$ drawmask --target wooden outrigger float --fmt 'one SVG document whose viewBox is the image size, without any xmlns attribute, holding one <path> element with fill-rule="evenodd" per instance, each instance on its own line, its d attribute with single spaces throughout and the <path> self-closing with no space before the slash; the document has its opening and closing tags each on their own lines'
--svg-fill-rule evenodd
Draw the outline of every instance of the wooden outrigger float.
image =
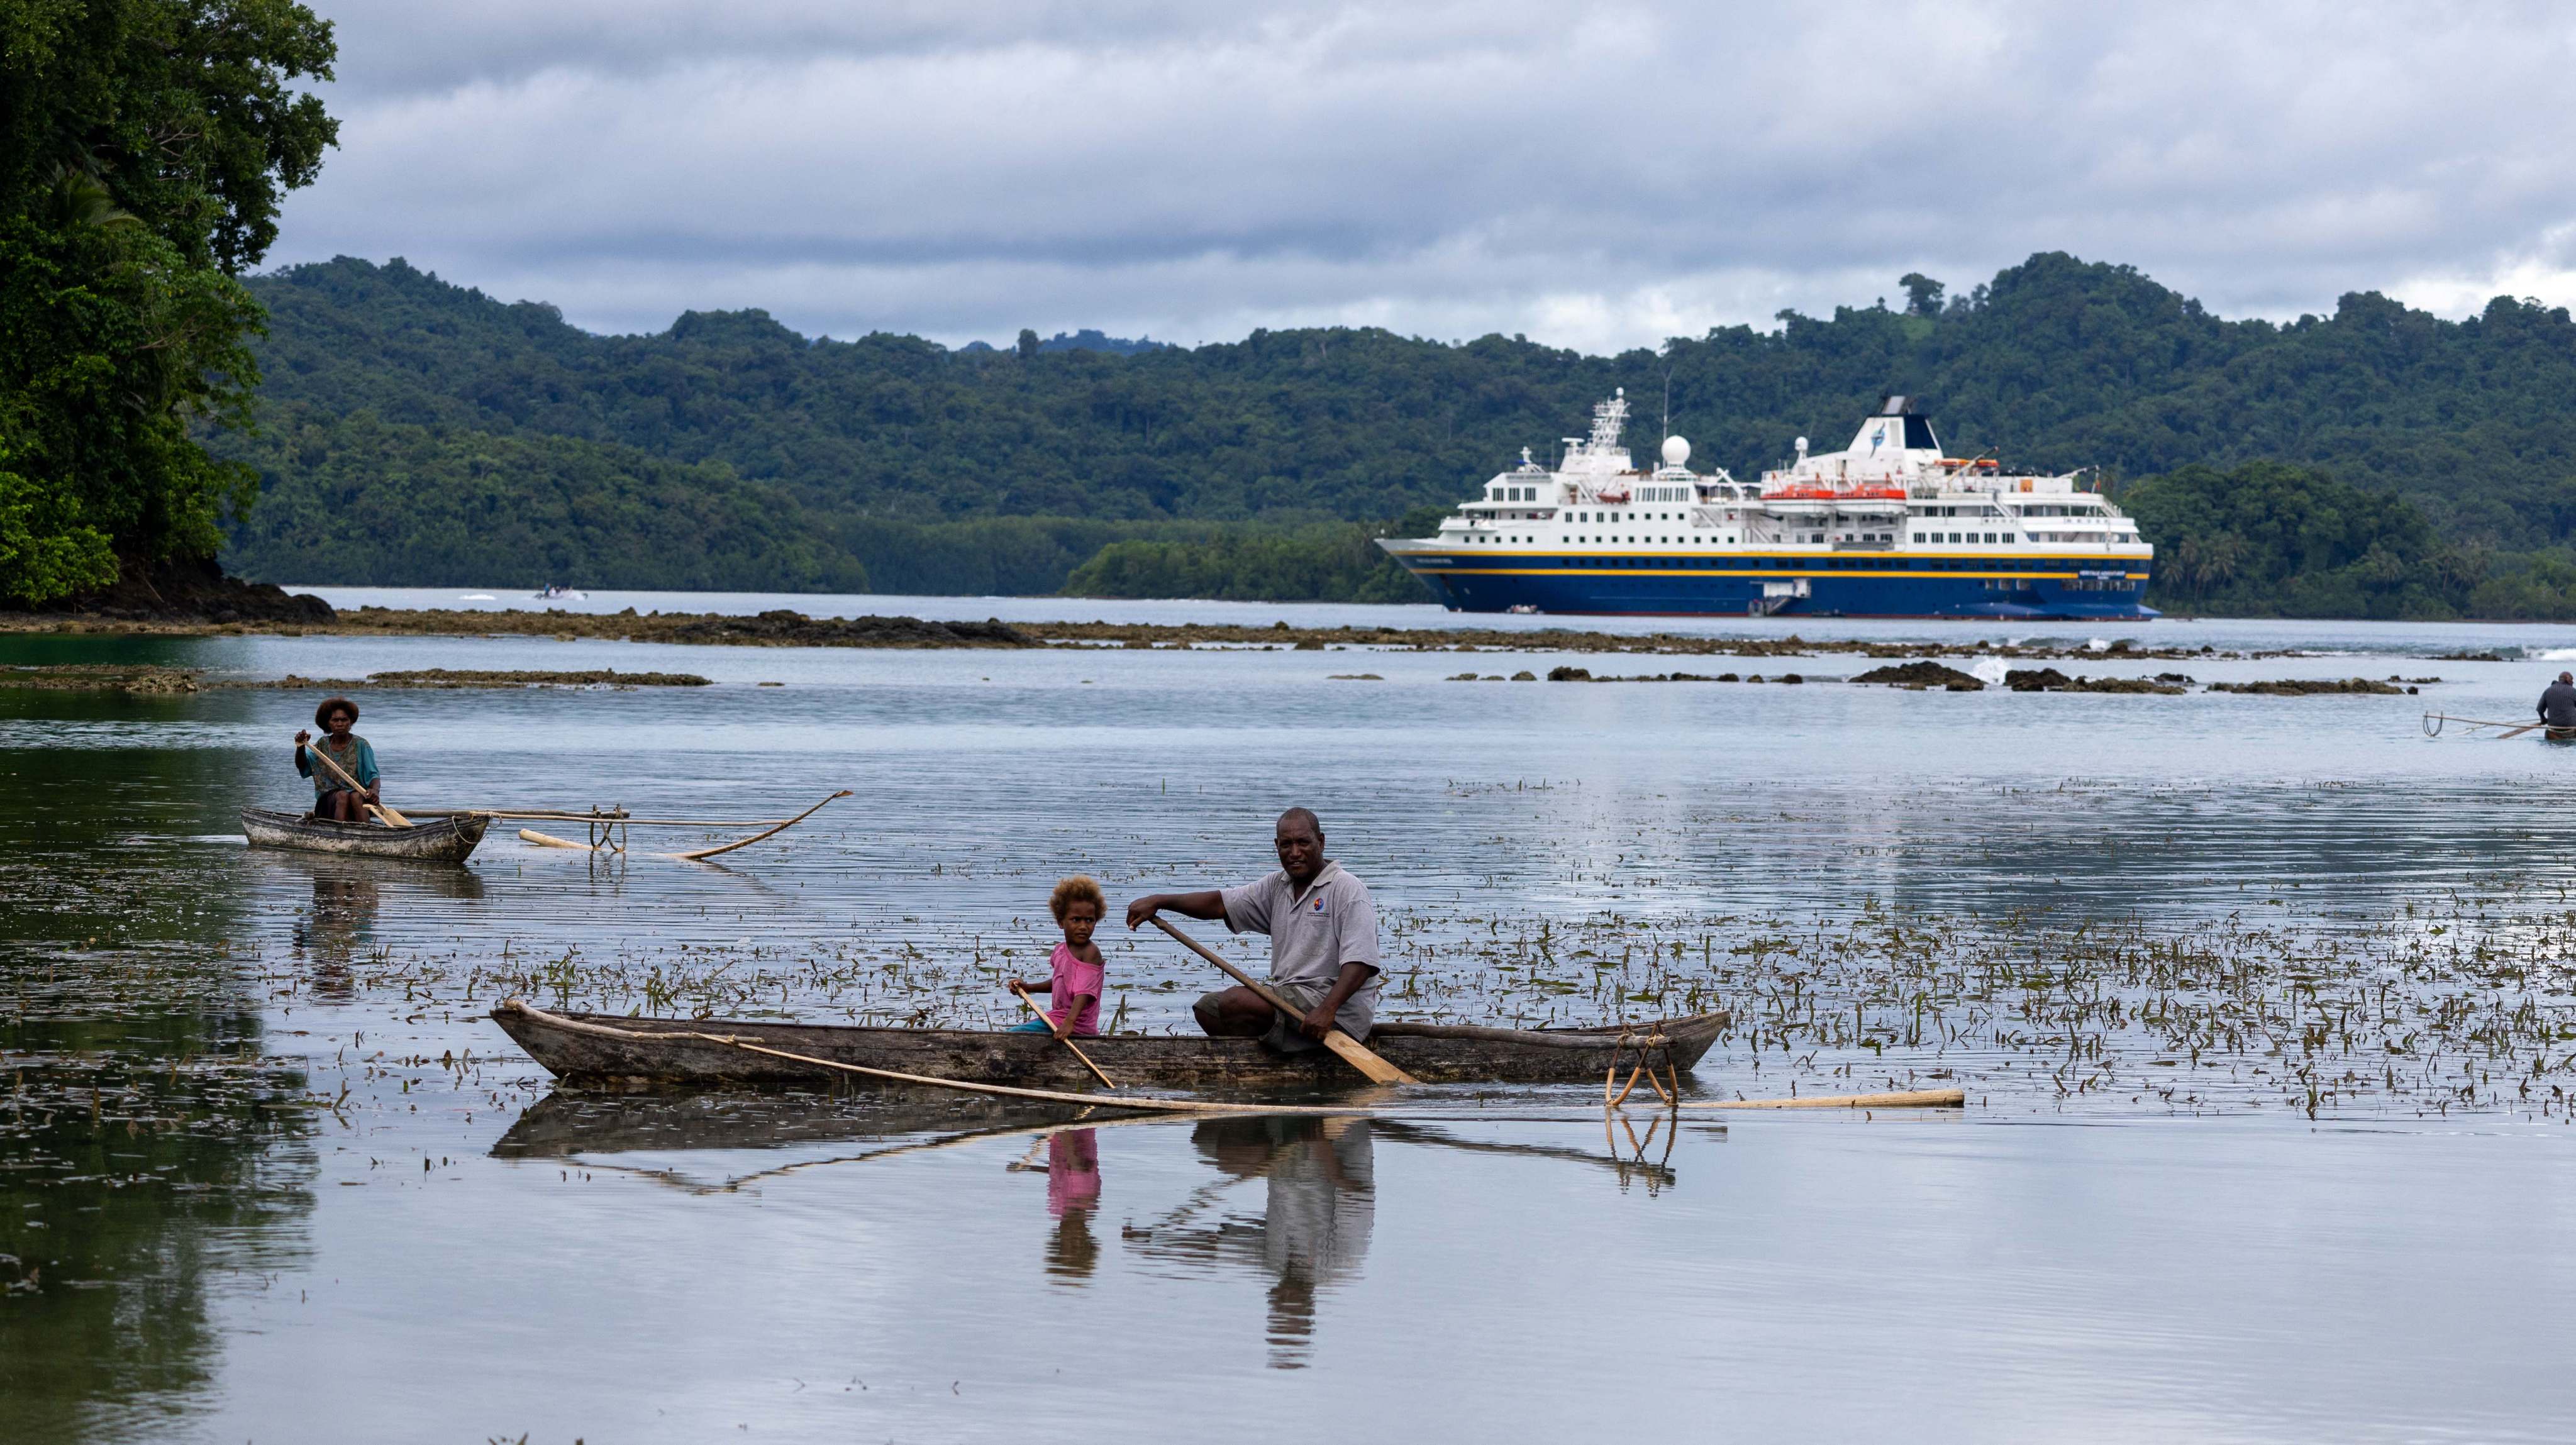
<svg viewBox="0 0 2576 1445">
<path fill-rule="evenodd" d="M 1095 1075 L 1048 1034 L 720 1020 L 691 1020 L 547 1011 L 514 998 L 493 1009 L 494 1021 L 564 1085 L 580 1088 L 820 1084 L 864 1074 L 970 1085 L 1098 1092 Z M 1642 1064 L 1668 1076 L 1694 1067 L 1730 1021 L 1719 1011 L 1686 1018 L 1583 1028 L 1533 1030 L 1394 1022 L 1378 1023 L 1366 1044 L 1419 1081 L 1431 1083 L 1586 1081 Z M 1351 1066 L 1326 1050 L 1281 1056 L 1255 1040 L 1182 1035 L 1106 1034 L 1082 1039 L 1085 1052 L 1122 1087 L 1336 1086 L 1360 1081 Z"/>
</svg>

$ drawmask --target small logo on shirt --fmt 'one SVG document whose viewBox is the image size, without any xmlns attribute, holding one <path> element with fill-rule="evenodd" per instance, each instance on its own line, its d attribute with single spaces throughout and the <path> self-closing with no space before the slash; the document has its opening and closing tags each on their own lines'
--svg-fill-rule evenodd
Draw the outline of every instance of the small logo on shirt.
<svg viewBox="0 0 2576 1445">
<path fill-rule="evenodd" d="M 1310 906 L 1310 911 L 1319 914 L 1325 912 L 1325 899 L 1319 895 L 1312 900 Z"/>
</svg>

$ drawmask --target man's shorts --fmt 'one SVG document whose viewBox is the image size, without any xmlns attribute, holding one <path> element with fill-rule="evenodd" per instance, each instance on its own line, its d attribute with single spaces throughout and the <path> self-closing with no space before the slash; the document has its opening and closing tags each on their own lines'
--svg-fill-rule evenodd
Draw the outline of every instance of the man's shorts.
<svg viewBox="0 0 2576 1445">
<path fill-rule="evenodd" d="M 1377 989 L 1364 986 L 1343 1003 L 1335 1016 L 1336 1026 L 1356 1040 L 1365 1040 L 1372 1026 Z M 1318 1041 L 1308 1038 L 1297 1026 L 1274 1010 L 1272 1028 L 1260 1039 L 1266 1047 L 1279 1053 L 1292 1055 L 1325 1047 Z M 1326 982 L 1270 980 L 1268 987 L 1303 1013 L 1320 1004 L 1331 993 L 1332 984 Z M 1212 1005 L 1217 993 L 1204 994 L 1200 1002 Z"/>
</svg>

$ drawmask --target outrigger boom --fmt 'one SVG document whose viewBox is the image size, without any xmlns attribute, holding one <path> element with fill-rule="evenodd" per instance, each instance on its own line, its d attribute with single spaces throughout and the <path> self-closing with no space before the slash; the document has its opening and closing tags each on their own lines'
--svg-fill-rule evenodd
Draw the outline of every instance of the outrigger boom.
<svg viewBox="0 0 2576 1445">
<path fill-rule="evenodd" d="M 563 810 L 457 809 L 413 809 L 415 815 L 432 818 L 477 816 L 497 820 L 583 822 L 588 826 L 589 842 L 576 842 L 524 828 L 518 831 L 522 840 L 545 847 L 591 852 L 627 853 L 624 830 L 636 826 L 751 828 L 762 830 L 736 841 L 702 849 L 657 855 L 688 861 L 702 860 L 757 843 L 799 823 L 837 799 L 854 795 L 846 788 L 831 793 L 809 808 L 789 818 L 760 820 L 640 818 L 629 815 L 622 807 L 578 812 Z"/>
<path fill-rule="evenodd" d="M 2439 737 L 2446 723 L 2456 723 L 2473 728 L 2497 728 L 2507 730 L 2496 735 L 2495 740 L 2505 740 L 2549 726 L 2541 721 L 2505 721 L 2473 719 L 2435 712 L 2423 714 L 2423 729 L 2427 737 Z M 2549 735 L 2553 738 L 2576 735 L 2576 731 L 2564 728 L 2550 728 Z"/>
</svg>

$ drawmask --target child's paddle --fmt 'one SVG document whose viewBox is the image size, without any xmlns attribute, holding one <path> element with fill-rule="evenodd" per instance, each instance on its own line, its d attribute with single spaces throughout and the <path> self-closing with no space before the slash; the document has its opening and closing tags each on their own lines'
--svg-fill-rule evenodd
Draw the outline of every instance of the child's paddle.
<svg viewBox="0 0 2576 1445">
<path fill-rule="evenodd" d="M 1338 1027 L 1328 1029 L 1322 1043 L 1375 1083 L 1412 1084 L 1420 1082 L 1356 1041 Z M 1294 1024 L 1302 1022 L 1303 1015 L 1273 990 L 1243 973 L 1222 957 L 1204 947 L 1156 913 L 1152 921 L 1173 938 L 1263 998 Z"/>
<path fill-rule="evenodd" d="M 1060 1041 L 1098 1077 L 1104 1086 L 1113 1090 L 1118 1087 L 1069 1036 L 1058 1036 Z M 1011 984 L 1011 991 L 1040 1019 L 1049 1023 L 1051 1034 L 1053 1030 L 1052 1022 L 1019 985 L 1016 977 Z"/>
</svg>

